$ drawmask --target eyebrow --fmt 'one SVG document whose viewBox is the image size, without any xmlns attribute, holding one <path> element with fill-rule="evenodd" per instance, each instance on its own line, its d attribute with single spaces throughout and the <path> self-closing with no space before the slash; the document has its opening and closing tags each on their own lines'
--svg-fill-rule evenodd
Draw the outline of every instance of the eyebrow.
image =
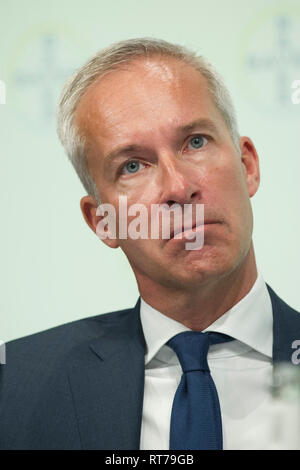
<svg viewBox="0 0 300 470">
<path fill-rule="evenodd" d="M 210 119 L 202 118 L 192 122 L 179 127 L 175 128 L 175 132 L 180 132 L 178 133 L 184 134 L 192 131 L 196 128 L 201 128 L 205 130 L 209 131 L 215 134 L 219 134 L 216 125 Z M 136 144 L 129 144 L 131 145 L 122 146 L 118 147 L 110 152 L 106 155 L 104 160 L 105 164 L 110 163 L 114 160 L 118 158 L 140 152 L 144 150 L 144 147 Z"/>
<path fill-rule="evenodd" d="M 184 133 L 192 131 L 196 128 L 202 128 L 212 132 L 218 134 L 218 131 L 216 125 L 209 119 L 205 118 L 201 118 L 185 125 L 177 128 L 177 131 Z"/>
</svg>

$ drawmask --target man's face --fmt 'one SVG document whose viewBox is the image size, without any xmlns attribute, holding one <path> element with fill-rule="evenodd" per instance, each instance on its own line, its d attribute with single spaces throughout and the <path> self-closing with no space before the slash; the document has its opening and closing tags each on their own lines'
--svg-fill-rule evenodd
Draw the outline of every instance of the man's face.
<svg viewBox="0 0 300 470">
<path fill-rule="evenodd" d="M 249 198 L 256 192 L 259 182 L 259 173 L 257 157 L 254 146 L 248 138 L 241 138 L 241 152 L 237 151 L 222 116 L 216 107 L 208 90 L 206 79 L 195 69 L 175 59 L 158 57 L 137 60 L 123 68 L 109 73 L 91 86 L 79 103 L 76 121 L 86 137 L 89 167 L 98 189 L 101 202 L 113 204 L 118 215 L 119 196 L 127 196 L 128 206 L 141 202 L 150 210 L 151 204 L 204 204 L 205 222 L 212 222 L 204 225 L 204 246 L 199 250 L 189 250 L 185 249 L 186 239 L 135 239 L 105 240 L 108 245 L 114 247 L 120 246 L 125 253 L 135 273 L 139 286 L 157 284 L 178 288 L 192 288 L 208 280 L 217 279 L 230 273 L 246 259 L 251 244 L 252 232 L 252 212 Z M 88 195 L 80 202 L 86 220 L 95 231 L 99 217 L 95 217 L 97 204 Z"/>
</svg>

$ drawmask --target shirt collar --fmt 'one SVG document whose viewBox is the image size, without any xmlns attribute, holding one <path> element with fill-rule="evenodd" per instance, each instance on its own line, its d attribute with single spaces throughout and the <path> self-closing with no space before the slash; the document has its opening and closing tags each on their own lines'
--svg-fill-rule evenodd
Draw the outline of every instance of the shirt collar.
<svg viewBox="0 0 300 470">
<path fill-rule="evenodd" d="M 273 320 L 271 299 L 268 290 L 260 271 L 256 280 L 250 291 L 241 300 L 203 331 L 213 331 L 223 333 L 228 335 L 272 359 L 272 347 L 273 337 L 272 328 Z M 140 309 L 141 321 L 147 348 L 146 347 L 145 363 L 146 365 L 152 360 L 159 350 L 170 338 L 179 333 L 191 330 L 181 323 L 163 314 L 152 307 L 141 298 L 141 305 Z"/>
</svg>

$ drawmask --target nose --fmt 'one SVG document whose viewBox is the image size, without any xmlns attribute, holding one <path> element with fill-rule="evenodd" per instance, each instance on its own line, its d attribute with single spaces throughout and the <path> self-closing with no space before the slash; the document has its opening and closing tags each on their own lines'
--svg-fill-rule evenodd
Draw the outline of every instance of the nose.
<svg viewBox="0 0 300 470">
<path fill-rule="evenodd" d="M 200 200 L 201 195 L 199 187 L 195 181 L 195 169 L 189 167 L 187 163 L 180 160 L 177 156 L 169 154 L 161 155 L 159 166 L 159 174 L 160 204 L 166 203 L 170 206 L 175 203 L 177 203 L 181 205 L 191 203 Z"/>
</svg>

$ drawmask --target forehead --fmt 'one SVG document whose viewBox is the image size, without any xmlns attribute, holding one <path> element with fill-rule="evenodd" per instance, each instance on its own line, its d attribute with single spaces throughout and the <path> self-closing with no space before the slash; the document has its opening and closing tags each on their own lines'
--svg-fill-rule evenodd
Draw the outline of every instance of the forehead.
<svg viewBox="0 0 300 470">
<path fill-rule="evenodd" d="M 83 124 L 91 118 L 103 118 L 104 122 L 122 121 L 124 117 L 132 116 L 133 112 L 139 110 L 144 112 L 146 116 L 154 111 L 158 114 L 163 108 L 166 103 L 179 107 L 184 112 L 184 102 L 187 108 L 194 104 L 198 106 L 202 102 L 201 109 L 212 102 L 206 78 L 193 67 L 173 58 L 165 57 L 155 57 L 147 59 L 138 59 L 110 72 L 94 82 L 88 89 L 80 101 L 77 108 L 77 122 Z M 114 109 L 118 114 L 114 116 Z"/>
<path fill-rule="evenodd" d="M 154 138 L 154 134 L 167 136 L 175 128 L 201 118 L 208 118 L 215 121 L 220 120 L 220 114 L 213 102 L 208 86 L 206 78 L 192 66 L 173 58 L 165 57 L 154 57 L 136 60 L 108 73 L 92 84 L 81 99 L 77 108 L 76 121 L 79 127 L 86 137 L 90 148 L 95 147 L 104 151 L 106 146 L 111 144 L 112 136 L 116 144 L 126 143 L 130 144 L 132 139 L 142 138 L 150 141 Z"/>
</svg>

